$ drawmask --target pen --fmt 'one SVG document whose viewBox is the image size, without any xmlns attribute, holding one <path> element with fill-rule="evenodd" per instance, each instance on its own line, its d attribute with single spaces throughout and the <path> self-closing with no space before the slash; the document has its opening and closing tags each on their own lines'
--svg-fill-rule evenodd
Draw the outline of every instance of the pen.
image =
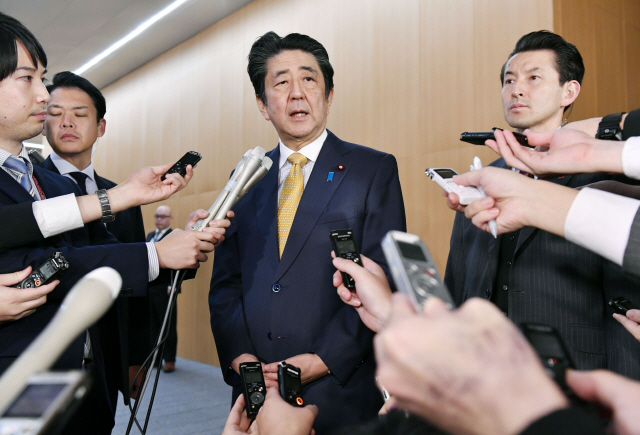
<svg viewBox="0 0 640 435">
<path fill-rule="evenodd" d="M 488 222 L 491 234 L 497 239 L 497 224 L 495 219 L 493 219 Z M 474 157 L 473 165 L 471 166 L 471 170 L 478 170 L 482 169 L 482 164 L 480 159 L 478 156 Z M 482 187 L 476 186 L 480 193 L 483 198 L 487 196 Z"/>
</svg>

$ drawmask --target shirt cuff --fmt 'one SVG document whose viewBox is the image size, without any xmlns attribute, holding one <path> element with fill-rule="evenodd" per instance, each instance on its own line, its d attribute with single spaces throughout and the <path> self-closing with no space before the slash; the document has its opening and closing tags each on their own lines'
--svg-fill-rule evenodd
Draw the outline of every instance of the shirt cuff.
<svg viewBox="0 0 640 435">
<path fill-rule="evenodd" d="M 630 198 L 591 188 L 583 188 L 576 197 L 568 213 L 564 227 L 565 238 L 573 243 L 590 250 L 617 264 L 622 265 L 624 254 L 629 238 L 631 226 L 640 205 L 640 201 Z"/>
<path fill-rule="evenodd" d="M 623 148 L 622 155 L 622 167 L 625 175 L 631 178 L 640 179 L 640 137 L 630 137 L 626 142 Z"/>
<path fill-rule="evenodd" d="M 83 227 L 84 225 L 78 204 L 74 194 L 69 194 L 62 196 L 40 201 L 35 201 L 32 206 L 34 216 L 41 232 L 45 238 Z"/>
<path fill-rule="evenodd" d="M 148 274 L 148 281 L 150 282 L 156 279 L 159 275 L 159 262 L 157 253 L 154 242 L 147 242 L 148 258 L 149 267 Z"/>
</svg>

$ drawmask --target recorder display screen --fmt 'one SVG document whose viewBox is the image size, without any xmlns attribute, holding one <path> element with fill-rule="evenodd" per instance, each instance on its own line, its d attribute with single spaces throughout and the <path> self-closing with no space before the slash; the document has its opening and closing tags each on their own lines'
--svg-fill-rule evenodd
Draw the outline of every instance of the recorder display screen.
<svg viewBox="0 0 640 435">
<path fill-rule="evenodd" d="M 245 382 L 250 384 L 263 382 L 262 372 L 260 371 L 249 371 L 245 370 L 244 373 Z"/>
<path fill-rule="evenodd" d="M 398 245 L 403 256 L 404 257 L 411 260 L 415 260 L 425 262 L 427 262 L 427 259 L 424 254 L 420 246 L 415 245 L 398 241 Z"/>
<path fill-rule="evenodd" d="M 17 399 L 5 413 L 2 417 L 11 417 L 34 418 L 41 417 L 51 404 L 65 388 L 68 384 L 30 384 L 25 390 Z"/>
<path fill-rule="evenodd" d="M 339 254 L 352 252 L 356 252 L 357 250 L 353 240 L 343 240 L 345 241 L 338 240 L 336 243 Z"/>
<path fill-rule="evenodd" d="M 456 172 L 450 169 L 437 169 L 435 172 L 439 175 L 444 179 L 449 179 L 453 178 L 454 175 L 458 175 Z"/>
</svg>

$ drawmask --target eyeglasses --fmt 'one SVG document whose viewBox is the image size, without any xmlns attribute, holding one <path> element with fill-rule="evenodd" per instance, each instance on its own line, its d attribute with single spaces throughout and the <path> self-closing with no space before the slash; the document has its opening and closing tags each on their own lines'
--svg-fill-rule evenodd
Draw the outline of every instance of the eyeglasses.
<svg viewBox="0 0 640 435">
<path fill-rule="evenodd" d="M 154 217 L 156 219 L 163 219 L 171 217 L 172 216 L 162 215 L 155 214 Z"/>
</svg>

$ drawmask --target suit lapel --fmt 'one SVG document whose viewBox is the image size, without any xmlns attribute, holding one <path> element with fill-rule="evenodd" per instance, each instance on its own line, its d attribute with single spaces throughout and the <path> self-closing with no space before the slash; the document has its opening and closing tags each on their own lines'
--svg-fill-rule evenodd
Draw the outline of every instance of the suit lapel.
<svg viewBox="0 0 640 435">
<path fill-rule="evenodd" d="M 523 244 L 533 236 L 539 229 L 532 227 L 525 227 L 521 229 L 516 247 L 515 255 L 518 255 L 518 253 Z M 572 178 L 572 175 L 564 175 L 566 176 L 558 177 L 554 178 L 549 181 L 555 184 L 566 186 Z"/>
<path fill-rule="evenodd" d="M 0 182 L 5 193 L 7 195 L 16 203 L 30 202 L 34 202 L 34 200 L 24 188 L 14 179 L 8 174 L 4 170 L 0 169 Z"/>
<path fill-rule="evenodd" d="M 275 278 L 276 282 L 288 270 L 299 254 L 317 221 L 343 180 L 350 168 L 348 156 L 344 156 L 352 149 L 329 131 L 328 136 L 321 150 L 299 204 Z M 333 181 L 327 181 L 329 172 L 334 172 Z M 338 171 L 337 166 L 341 164 L 345 166 L 343 171 Z"/>
</svg>

